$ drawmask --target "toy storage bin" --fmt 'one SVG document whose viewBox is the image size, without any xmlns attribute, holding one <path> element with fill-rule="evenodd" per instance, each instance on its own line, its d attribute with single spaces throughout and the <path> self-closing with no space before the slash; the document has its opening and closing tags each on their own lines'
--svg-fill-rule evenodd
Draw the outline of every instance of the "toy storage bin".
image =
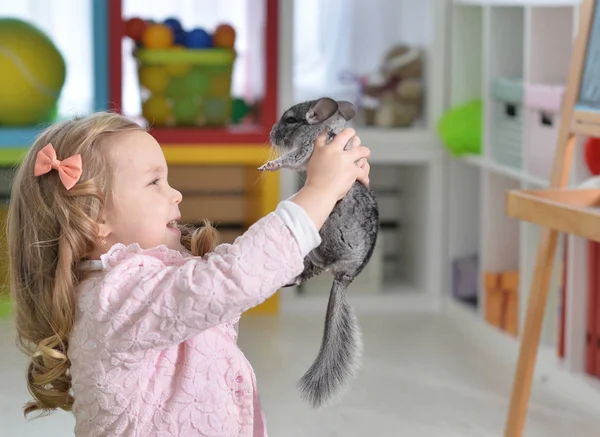
<svg viewBox="0 0 600 437">
<path fill-rule="evenodd" d="M 134 53 L 138 66 L 138 77 L 141 89 L 142 105 L 142 115 L 152 126 L 191 126 L 195 127 L 228 125 L 231 118 L 231 76 L 236 53 L 232 50 L 211 48 L 207 49 L 171 49 L 162 50 L 154 49 L 138 49 Z"/>
<path fill-rule="evenodd" d="M 536 84 L 527 84 L 525 88 L 524 103 L 526 110 L 526 126 L 527 132 L 526 157 L 525 164 L 527 172 L 541 178 L 548 178 L 552 167 L 558 132 L 560 125 L 560 113 L 564 92 L 564 86 Z"/>
<path fill-rule="evenodd" d="M 497 163 L 520 169 L 522 165 L 523 101 L 523 84 L 521 80 L 499 77 L 491 82 L 491 93 L 492 117 L 490 129 L 491 156 Z"/>
</svg>

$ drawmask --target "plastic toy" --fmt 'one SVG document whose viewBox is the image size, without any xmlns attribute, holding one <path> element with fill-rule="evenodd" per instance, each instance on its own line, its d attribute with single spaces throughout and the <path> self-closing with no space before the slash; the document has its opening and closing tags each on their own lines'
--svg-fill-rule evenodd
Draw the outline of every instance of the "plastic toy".
<svg viewBox="0 0 600 437">
<path fill-rule="evenodd" d="M 188 48 L 201 49 L 205 48 L 209 48 L 213 46 L 212 38 L 205 30 L 200 28 L 196 28 L 187 33 L 185 39 L 185 46 Z"/>
<path fill-rule="evenodd" d="M 138 66 L 138 76 L 142 91 L 142 114 L 149 123 L 156 126 L 223 126 L 232 121 L 233 104 L 231 94 L 231 76 L 236 55 L 233 49 L 236 37 L 235 29 L 231 25 L 223 23 L 216 27 L 212 34 L 201 28 L 196 28 L 186 31 L 178 19 L 171 17 L 160 23 L 148 24 L 149 20 L 145 21 L 147 27 L 143 30 L 141 39 L 133 53 Z M 133 38 L 142 26 L 137 20 L 129 19 L 130 29 L 127 35 Z M 241 107 L 237 102 L 235 118 L 237 122 L 249 111 Z"/>
<path fill-rule="evenodd" d="M 482 116 L 482 104 L 481 100 L 474 100 L 463 105 L 452 108 L 441 117 L 437 125 L 437 131 L 442 141 L 453 156 L 458 156 L 466 154 L 481 154 Z"/>
<path fill-rule="evenodd" d="M 186 32 L 183 28 L 179 20 L 175 18 L 168 18 L 162 23 L 167 26 L 172 30 L 174 37 L 174 45 L 185 46 L 186 36 Z"/>
<path fill-rule="evenodd" d="M 156 66 L 141 66 L 138 73 L 140 82 L 146 88 L 153 93 L 161 93 L 166 90 L 169 83 L 169 74 L 165 66 L 154 65 Z"/>
<path fill-rule="evenodd" d="M 221 24 L 215 29 L 213 37 L 213 43 L 215 47 L 230 49 L 234 48 L 236 34 L 233 27 L 227 24 Z"/>
<path fill-rule="evenodd" d="M 166 98 L 159 94 L 149 97 L 142 105 L 142 113 L 145 119 L 149 122 L 156 125 L 166 125 L 170 123 L 172 118 L 171 109 Z"/>
<path fill-rule="evenodd" d="M 0 125 L 11 126 L 31 125 L 49 121 L 55 108 L 66 77 L 66 65 L 63 57 L 53 42 L 42 31 L 28 23 L 18 19 L 4 18 L 0 20 L 0 69 L 1 73 L 0 86 Z"/>
<path fill-rule="evenodd" d="M 144 47 L 150 49 L 166 49 L 173 45 L 174 41 L 174 35 L 171 28 L 163 24 L 152 24 L 145 29 L 142 36 L 142 42 Z"/>
<path fill-rule="evenodd" d="M 142 36 L 144 32 L 148 26 L 148 23 L 144 20 L 138 17 L 133 17 L 126 21 L 125 26 L 125 34 L 130 38 L 137 43 L 140 43 L 142 40 Z"/>
<path fill-rule="evenodd" d="M 372 107 L 365 106 L 362 110 L 366 124 L 381 127 L 407 127 L 412 125 L 421 115 L 424 91 L 423 86 L 423 55 L 420 49 L 407 45 L 400 44 L 392 47 L 386 53 L 379 71 L 364 78 L 363 92 L 367 99 L 376 102 Z"/>
<path fill-rule="evenodd" d="M 179 20 L 175 18 L 172 17 L 167 19 L 162 23 L 165 25 L 169 27 L 175 32 L 181 30 L 183 30 L 182 26 Z"/>
</svg>

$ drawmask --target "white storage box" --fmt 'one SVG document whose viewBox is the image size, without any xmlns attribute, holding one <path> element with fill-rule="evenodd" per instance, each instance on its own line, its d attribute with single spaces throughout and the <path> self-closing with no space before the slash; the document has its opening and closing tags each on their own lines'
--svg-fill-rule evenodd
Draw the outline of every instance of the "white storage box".
<svg viewBox="0 0 600 437">
<path fill-rule="evenodd" d="M 526 156 L 525 165 L 527 173 L 542 178 L 549 178 L 550 173 L 553 162 L 560 121 L 560 115 L 564 93 L 564 86 L 536 84 L 527 84 L 525 88 L 524 103 L 526 111 Z"/>
<path fill-rule="evenodd" d="M 518 169 L 522 169 L 523 113 L 523 84 L 521 80 L 498 77 L 492 81 L 491 86 L 492 119 L 490 128 L 491 152 L 492 159 L 497 163 Z"/>
</svg>

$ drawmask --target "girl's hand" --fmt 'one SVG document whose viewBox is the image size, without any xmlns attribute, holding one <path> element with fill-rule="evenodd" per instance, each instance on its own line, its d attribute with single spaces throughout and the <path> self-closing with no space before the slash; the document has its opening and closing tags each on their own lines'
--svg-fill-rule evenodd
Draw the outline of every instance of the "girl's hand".
<svg viewBox="0 0 600 437">
<path fill-rule="evenodd" d="M 354 128 L 347 128 L 338 134 L 330 143 L 326 144 L 326 134 L 321 134 L 316 141 L 315 146 L 307 167 L 307 179 L 305 185 L 290 200 L 302 206 L 314 223 L 319 230 L 337 202 L 344 197 L 356 180 L 368 186 L 370 167 L 366 159 L 370 156 L 370 151 L 367 147 L 360 145 L 360 140 L 355 134 Z M 345 151 L 345 145 L 351 140 L 350 148 Z"/>
<path fill-rule="evenodd" d="M 355 129 L 347 128 L 342 131 L 327 145 L 326 136 L 323 132 L 315 143 L 314 150 L 308 164 L 306 186 L 313 186 L 317 188 L 325 195 L 330 195 L 337 201 L 344 197 L 354 182 L 358 180 L 368 186 L 370 167 L 366 161 L 370 154 L 370 150 L 366 147 L 361 145 L 359 137 L 355 135 Z M 345 148 L 350 140 L 350 146 L 347 151 Z"/>
</svg>

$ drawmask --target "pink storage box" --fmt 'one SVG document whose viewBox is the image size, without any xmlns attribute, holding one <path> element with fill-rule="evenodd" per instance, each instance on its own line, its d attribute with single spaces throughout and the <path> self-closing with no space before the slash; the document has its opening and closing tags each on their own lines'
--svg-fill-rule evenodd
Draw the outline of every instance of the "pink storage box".
<svg viewBox="0 0 600 437">
<path fill-rule="evenodd" d="M 526 109 L 526 123 L 525 170 L 532 175 L 544 179 L 549 178 L 553 162 L 558 132 L 560 125 L 560 117 L 565 87 L 560 85 L 526 84 L 524 95 L 524 105 Z"/>
</svg>

